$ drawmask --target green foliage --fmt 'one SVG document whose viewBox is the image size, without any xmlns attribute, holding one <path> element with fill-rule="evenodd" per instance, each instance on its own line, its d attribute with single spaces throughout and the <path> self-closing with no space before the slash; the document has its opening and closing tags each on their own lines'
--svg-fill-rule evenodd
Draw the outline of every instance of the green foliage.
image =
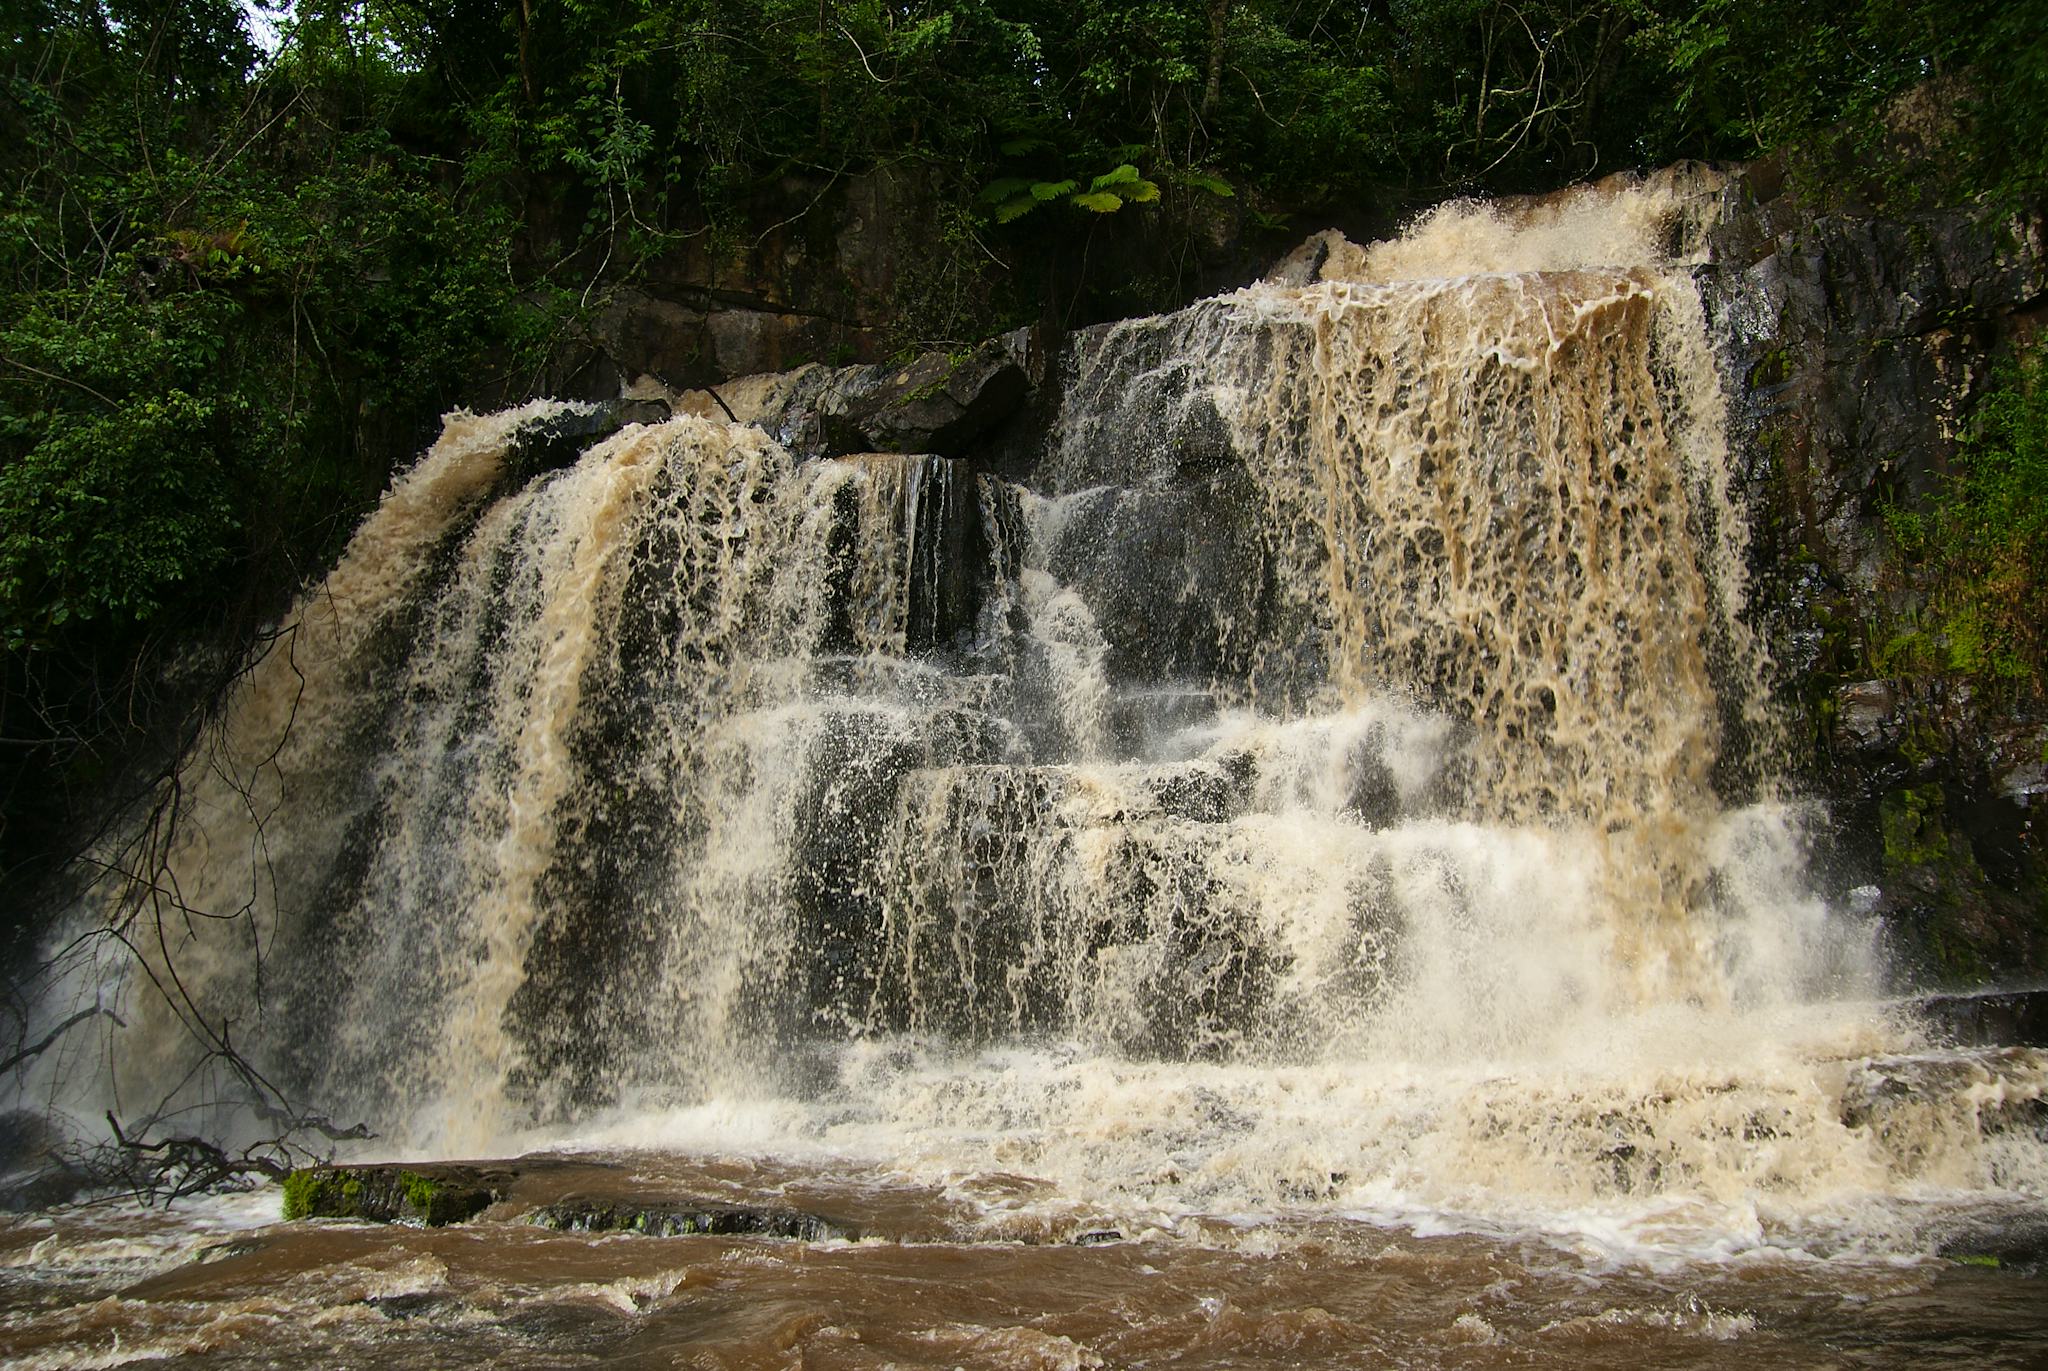
<svg viewBox="0 0 2048 1371">
<path fill-rule="evenodd" d="M 1005 177 L 990 183 L 977 198 L 988 207 L 997 223 L 1010 223 L 1047 204 L 1057 202 L 1095 213 L 1114 213 L 1128 204 L 1152 204 L 1161 198 L 1158 184 L 1140 176 L 1135 165 L 1126 162 L 1092 179 L 1085 191 L 1074 178 L 1051 181 L 1032 181 L 1027 178 Z"/>
<path fill-rule="evenodd" d="M 1923 603 L 1919 615 L 1896 636 L 1891 651 L 1896 668 L 1953 672 L 2010 689 L 2035 692 L 2048 688 L 2048 350 L 2037 349 L 2010 365 L 1978 406 L 1950 473 L 1925 510 L 1888 512 L 1894 542 L 1909 563 Z"/>
<path fill-rule="evenodd" d="M 103 757 L 121 755 L 159 698 L 142 661 L 155 645 L 193 634 L 240 636 L 332 555 L 399 461 L 417 451 L 442 409 L 509 372 L 527 373 L 558 323 L 558 293 L 542 273 L 514 274 L 519 210 L 488 147 L 469 157 L 466 129 L 437 100 L 421 56 L 400 46 L 387 8 L 298 6 L 283 47 L 266 59 L 244 33 L 242 7 L 222 0 L 0 2 L 0 479 L 0 714 L 13 744 L 0 815 L 0 872 L 11 869 L 25 822 L 63 823 L 65 792 L 94 783 Z"/>
<path fill-rule="evenodd" d="M 2048 189 L 2048 6 L 2037 0 L 1963 0 L 1938 6 L 1919 0 L 1824 0 L 1813 4 L 1766 6 L 1747 0 L 1636 0 L 1629 48 L 1671 80 L 1670 94 L 1647 109 L 1654 143 L 1716 155 L 1748 156 L 1772 148 L 1793 147 L 1810 179 L 1827 187 L 1859 174 L 1894 195 L 1958 202 L 1988 198 L 2014 207 Z"/>
</svg>

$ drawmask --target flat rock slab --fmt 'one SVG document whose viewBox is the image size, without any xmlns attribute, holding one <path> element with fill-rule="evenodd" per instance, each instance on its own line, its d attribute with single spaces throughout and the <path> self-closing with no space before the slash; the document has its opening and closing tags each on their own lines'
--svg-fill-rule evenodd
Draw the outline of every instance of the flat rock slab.
<svg viewBox="0 0 2048 1371">
<path fill-rule="evenodd" d="M 1940 1227 L 1937 1232 L 1936 1253 L 1955 1262 L 2037 1273 L 2048 1263 L 2048 1217 L 2033 1211 L 2016 1209 L 1962 1216 Z"/>
<path fill-rule="evenodd" d="M 829 1218 L 792 1209 L 758 1206 L 711 1205 L 654 1198 L 629 1200 L 571 1197 L 527 1213 L 527 1222 L 559 1231 L 641 1233 L 649 1236 L 734 1235 L 774 1237 L 810 1241 L 858 1237 L 851 1225 Z"/>
<path fill-rule="evenodd" d="M 318 1167 L 295 1171 L 284 1181 L 284 1218 L 341 1218 L 375 1222 L 406 1222 L 434 1227 L 472 1219 L 505 1196 L 517 1174 L 503 1167 L 426 1163 L 411 1165 L 387 1164 Z"/>
<path fill-rule="evenodd" d="M 637 1233 L 651 1236 L 742 1235 L 812 1241 L 859 1236 L 857 1224 L 780 1204 L 735 1202 L 655 1188 L 629 1167 L 583 1158 L 528 1157 L 509 1161 L 394 1163 L 322 1166 L 294 1172 L 285 1184 L 284 1218 L 335 1218 L 434 1227 L 480 1219 L 527 1223 L 560 1231 Z"/>
<path fill-rule="evenodd" d="M 2048 988 L 1926 996 L 1915 1003 L 1946 1038 L 1959 1046 L 2019 1046 L 2048 1047 Z"/>
</svg>

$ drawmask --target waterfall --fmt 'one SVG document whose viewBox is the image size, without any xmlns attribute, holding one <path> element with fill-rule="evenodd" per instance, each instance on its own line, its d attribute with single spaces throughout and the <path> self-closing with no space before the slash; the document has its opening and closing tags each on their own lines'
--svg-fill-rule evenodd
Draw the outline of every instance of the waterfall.
<svg viewBox="0 0 2048 1371">
<path fill-rule="evenodd" d="M 1015 1172 L 1080 1205 L 1157 1216 L 1287 1209 L 1509 1216 L 1627 1202 L 1638 1216 L 1692 1206 L 1755 1239 L 1764 1221 L 1932 1187 L 2048 1189 L 2043 1147 L 2019 1122 L 2048 1081 L 2037 1053 L 1953 1061 L 1942 1089 L 1925 1084 L 1917 1030 L 1879 1010 L 1875 930 L 1830 909 L 1807 883 L 1803 803 L 1782 789 L 1766 657 L 1744 620 L 1745 515 L 1730 486 L 1720 386 L 1672 190 L 1591 190 L 1519 212 L 1454 205 L 1371 250 L 1338 244 L 1311 283 L 1262 283 L 1170 315 L 1086 331 L 1065 351 L 1056 416 L 1029 467 L 889 453 L 801 461 L 762 428 L 689 416 L 625 428 L 562 469 L 522 478 L 506 454 L 564 405 L 452 418 L 249 673 L 214 745 L 180 774 L 184 818 L 164 871 L 186 912 L 158 910 L 143 961 L 190 996 L 176 1008 L 129 968 L 116 1084 L 126 1100 L 207 1088 L 175 1016 L 220 1025 L 281 1090 L 415 1151 L 474 1154 L 548 1139 L 887 1158 L 915 1177 Z"/>
</svg>

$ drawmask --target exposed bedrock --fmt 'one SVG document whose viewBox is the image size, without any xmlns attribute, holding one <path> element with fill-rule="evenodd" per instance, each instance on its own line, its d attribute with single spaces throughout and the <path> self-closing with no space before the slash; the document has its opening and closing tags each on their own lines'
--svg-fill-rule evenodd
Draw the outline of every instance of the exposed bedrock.
<svg viewBox="0 0 2048 1371">
<path fill-rule="evenodd" d="M 1800 713 L 1800 750 L 1832 811 L 1837 892 L 1885 916 L 1912 977 L 1950 986 L 2037 982 L 2048 970 L 2047 721 L 2036 704 L 1984 700 L 1963 677 L 1884 674 L 1886 639 L 1919 608 L 1890 540 L 1886 510 L 1921 508 L 1950 470 L 1964 426 L 2013 346 L 2034 340 L 2048 316 L 2048 255 L 2041 213 L 1845 209 L 1816 204 L 1769 161 L 1737 173 L 1722 191 L 1700 284 L 1715 322 L 1732 404 L 1731 441 L 1753 507 L 1752 599 L 1776 660 L 1780 691 Z"/>
</svg>

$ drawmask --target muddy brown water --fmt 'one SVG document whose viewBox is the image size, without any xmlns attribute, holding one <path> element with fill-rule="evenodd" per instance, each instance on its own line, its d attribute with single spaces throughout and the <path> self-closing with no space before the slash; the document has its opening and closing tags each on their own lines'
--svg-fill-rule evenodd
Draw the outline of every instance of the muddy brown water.
<svg viewBox="0 0 2048 1371">
<path fill-rule="evenodd" d="M 151 1212 L 109 1203 L 0 1221 L 0 1359 L 26 1369 L 171 1363 L 192 1368 L 411 1367 L 885 1368 L 1578 1367 L 2048 1367 L 2048 1276 L 1931 1258 L 1825 1257 L 1794 1249 L 1623 1263 L 1557 1238 L 1466 1233 L 1431 1236 L 1356 1220 L 1188 1218 L 1168 1232 L 1089 1229 L 1085 1216 L 988 1222 L 976 1196 L 1032 1187 L 1024 1178 L 991 1176 L 945 1190 L 894 1183 L 879 1175 L 619 1155 L 551 1159 L 477 1222 L 437 1230 L 325 1220 L 280 1222 L 274 1187 Z M 852 1241 L 555 1232 L 523 1220 L 533 1206 L 566 1197 L 671 1197 L 684 1192 L 724 1203 L 751 1202 L 830 1215 L 864 1235 Z"/>
</svg>

